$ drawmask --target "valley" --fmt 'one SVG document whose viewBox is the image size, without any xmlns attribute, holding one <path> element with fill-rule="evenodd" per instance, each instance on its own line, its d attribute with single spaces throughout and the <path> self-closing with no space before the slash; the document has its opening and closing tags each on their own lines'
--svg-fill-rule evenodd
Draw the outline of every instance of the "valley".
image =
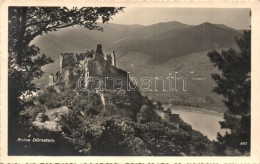
<svg viewBox="0 0 260 164">
<path fill-rule="evenodd" d="M 166 77 L 171 73 L 178 72 L 178 75 L 185 78 L 187 90 L 185 92 L 180 90 L 175 92 L 162 90 L 163 84 L 157 84 L 157 92 L 153 83 L 151 87 L 154 92 L 141 92 L 155 101 L 159 100 L 165 103 L 172 103 L 180 105 L 188 105 L 204 107 L 214 110 L 224 112 L 224 106 L 221 97 L 212 92 L 212 88 L 216 85 L 211 76 L 212 73 L 217 73 L 218 71 L 208 59 L 207 52 L 214 49 L 219 50 L 226 49 L 231 47 L 237 49 L 235 45 L 235 37 L 240 36 L 241 31 L 233 29 L 224 25 L 216 24 L 212 24 L 207 22 L 197 25 L 188 25 L 174 21 L 170 22 L 160 23 L 147 26 L 137 25 L 102 24 L 104 31 L 92 31 L 79 27 L 66 28 L 54 33 L 50 33 L 36 38 L 33 43 L 41 48 L 41 52 L 53 58 L 56 62 L 42 67 L 45 73 L 43 78 L 34 80 L 38 87 L 42 88 L 48 84 L 48 75 L 58 70 L 59 66 L 59 54 L 67 52 L 85 52 L 92 49 L 98 43 L 102 43 L 104 50 L 115 50 L 118 68 L 125 70 L 138 79 L 145 77 Z M 179 83 L 176 88 L 182 88 L 183 83 Z"/>
</svg>

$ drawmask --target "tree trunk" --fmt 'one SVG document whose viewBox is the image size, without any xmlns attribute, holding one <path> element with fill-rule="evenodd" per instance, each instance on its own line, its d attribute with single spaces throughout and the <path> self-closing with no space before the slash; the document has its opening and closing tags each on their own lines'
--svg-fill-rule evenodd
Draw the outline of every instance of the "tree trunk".
<svg viewBox="0 0 260 164">
<path fill-rule="evenodd" d="M 22 56 L 24 52 L 23 52 L 25 49 L 26 47 L 24 39 L 25 40 L 24 36 L 25 38 L 26 26 L 26 17 L 28 8 L 27 7 L 23 7 L 22 9 L 21 7 L 20 13 L 20 17 L 19 24 L 20 24 L 18 28 L 18 41 L 16 46 L 17 54 L 16 61 L 18 65 L 21 65 Z"/>
</svg>

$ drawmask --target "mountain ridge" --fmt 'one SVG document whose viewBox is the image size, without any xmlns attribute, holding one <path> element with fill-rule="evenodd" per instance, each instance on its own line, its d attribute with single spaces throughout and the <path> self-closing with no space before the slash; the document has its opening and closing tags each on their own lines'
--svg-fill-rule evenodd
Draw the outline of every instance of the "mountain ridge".
<svg viewBox="0 0 260 164">
<path fill-rule="evenodd" d="M 234 37 L 238 37 L 241 33 L 234 29 L 224 25 L 214 24 L 207 22 L 197 25 L 189 25 L 174 21 L 169 22 L 163 22 L 151 25 L 144 26 L 113 24 L 103 24 L 104 28 L 104 32 L 98 31 L 92 31 L 79 27 L 74 27 L 60 30 L 60 31 L 39 37 L 34 40 L 34 44 L 38 45 L 46 55 L 57 59 L 61 52 L 74 51 L 84 51 L 93 47 L 98 43 L 102 43 L 107 49 L 113 49 L 118 52 L 135 51 L 142 52 L 153 56 L 158 51 L 163 60 L 158 62 L 164 62 L 164 61 L 179 55 L 185 55 L 185 53 L 191 53 L 200 51 L 204 51 L 208 49 L 231 47 L 235 45 L 235 41 Z M 216 45 L 206 45 L 209 47 L 201 47 L 201 44 L 196 44 L 197 40 L 204 43 L 207 42 L 213 42 L 211 41 L 217 38 Z M 164 45 L 170 43 L 178 44 L 175 47 L 171 45 Z M 204 34 L 204 41 L 202 35 L 205 30 L 209 32 Z M 187 52 L 182 50 L 192 48 Z M 159 49 L 155 48 L 159 42 Z M 174 54 L 170 54 L 171 51 L 175 51 Z M 155 58 L 150 60 L 154 62 Z M 207 38 L 207 36 L 211 36 L 211 38 Z M 198 48 L 194 48 L 194 46 L 198 46 Z"/>
</svg>

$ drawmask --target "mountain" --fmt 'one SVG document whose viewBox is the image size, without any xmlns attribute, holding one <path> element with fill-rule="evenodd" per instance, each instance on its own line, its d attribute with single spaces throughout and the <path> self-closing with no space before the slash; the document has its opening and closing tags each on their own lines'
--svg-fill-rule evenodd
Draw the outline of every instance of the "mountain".
<svg viewBox="0 0 260 164">
<path fill-rule="evenodd" d="M 34 43 L 40 47 L 42 52 L 55 59 L 57 59 L 60 53 L 65 52 L 85 51 L 94 47 L 97 43 L 101 43 L 109 50 L 113 49 L 121 55 L 124 55 L 125 52 L 132 51 L 141 52 L 150 55 L 150 59 L 146 62 L 151 63 L 162 63 L 174 57 L 191 53 L 205 51 L 213 49 L 231 47 L 235 47 L 235 42 L 234 38 L 240 36 L 240 32 L 224 25 L 212 24 L 207 22 L 196 26 L 183 24 L 179 22 L 174 21 L 170 22 L 160 23 L 147 26 L 137 25 L 103 24 L 104 31 L 92 31 L 79 27 L 75 27 L 63 29 L 57 32 L 49 33 L 48 35 L 44 35 L 35 39 Z"/>
<path fill-rule="evenodd" d="M 121 49 L 135 51 L 140 52 L 151 55 L 151 57 L 148 63 L 162 63 L 172 58 L 183 55 L 196 52 L 207 51 L 213 49 L 231 47 L 235 47 L 235 39 L 233 38 L 240 36 L 239 32 L 233 29 L 224 28 L 217 25 L 212 24 L 208 23 L 204 23 L 197 26 L 186 27 L 163 31 L 163 29 L 158 28 L 158 30 L 155 30 L 148 35 L 144 33 L 144 35 L 139 34 L 139 37 L 133 37 L 130 39 L 119 42 L 116 46 L 116 49 Z"/>
<path fill-rule="evenodd" d="M 89 30 L 82 27 L 73 27 L 62 29 L 56 32 L 51 32 L 42 36 L 37 37 L 32 43 L 37 45 L 41 48 L 41 52 L 46 54 L 54 59 L 58 59 L 60 54 L 60 53 L 71 52 L 83 52 L 91 49 L 96 47 L 97 43 L 101 43 L 107 50 L 111 50 L 111 46 L 113 42 L 118 40 L 137 31 L 141 30 L 144 27 L 140 25 L 134 25 L 130 26 L 126 25 L 110 24 L 102 24 L 104 31 Z"/>
</svg>

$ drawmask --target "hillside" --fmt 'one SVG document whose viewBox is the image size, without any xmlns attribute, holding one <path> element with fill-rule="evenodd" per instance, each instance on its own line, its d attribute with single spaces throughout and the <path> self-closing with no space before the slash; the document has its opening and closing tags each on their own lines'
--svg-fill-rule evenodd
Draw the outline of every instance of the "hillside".
<svg viewBox="0 0 260 164">
<path fill-rule="evenodd" d="M 43 143 L 32 144 L 28 143 L 15 144 L 13 145 L 21 151 L 12 150 L 12 154 L 21 155 L 21 152 L 30 152 L 31 154 L 44 155 L 56 154 L 63 155 L 94 155 L 116 156 L 120 155 L 127 156 L 170 156 L 193 155 L 214 155 L 214 144 L 206 136 L 195 130 L 181 119 L 178 114 L 168 112 L 162 106 L 160 102 L 155 103 L 148 98 L 142 95 L 138 89 L 126 89 L 128 84 L 135 88 L 133 83 L 126 76 L 127 72 L 117 67 L 101 54 L 89 52 L 80 56 L 74 56 L 74 54 L 65 54 L 62 60 L 61 69 L 55 82 L 41 91 L 34 97 L 28 100 L 31 104 L 19 113 L 20 120 L 24 123 L 17 131 L 24 130 L 23 134 L 34 138 L 45 137 L 49 137 L 53 142 L 48 145 L 54 149 L 47 151 L 38 149 Z M 116 78 L 122 78 L 122 88 L 116 89 L 114 83 L 105 83 L 105 77 Z M 100 86 L 107 85 L 106 90 L 101 89 L 102 87 L 94 88 L 88 79 L 99 77 L 100 81 Z M 84 77 L 84 83 L 87 90 L 82 90 L 75 84 L 80 77 Z M 68 150 L 60 152 L 60 146 L 63 142 L 67 145 L 63 148 Z M 13 136 L 12 141 L 17 138 Z M 160 115 L 156 114 L 159 110 Z M 31 126 L 30 131 L 28 127 Z"/>
</svg>

